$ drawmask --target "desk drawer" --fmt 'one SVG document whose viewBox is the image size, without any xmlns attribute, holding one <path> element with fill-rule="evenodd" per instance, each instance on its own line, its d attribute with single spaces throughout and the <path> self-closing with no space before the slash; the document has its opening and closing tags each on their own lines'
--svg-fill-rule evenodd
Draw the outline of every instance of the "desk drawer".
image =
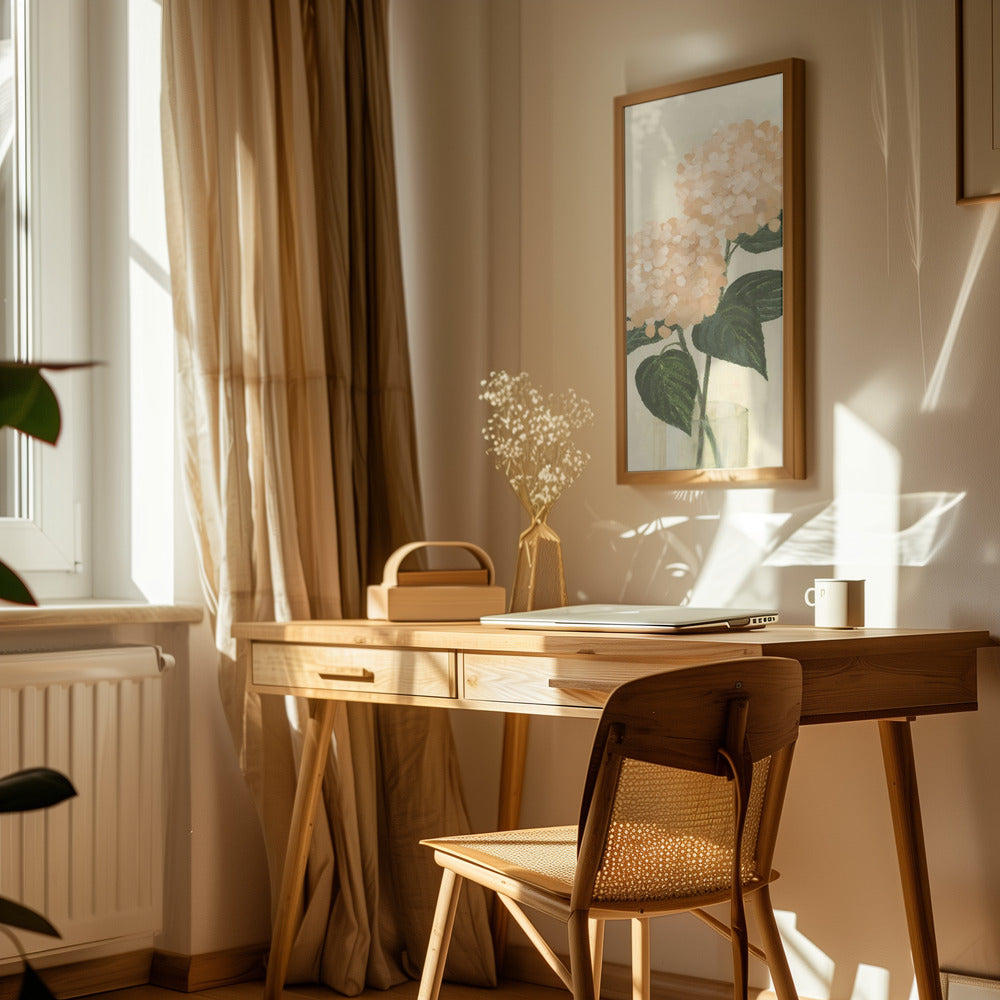
<svg viewBox="0 0 1000 1000">
<path fill-rule="evenodd" d="M 611 690 L 625 681 L 662 670 L 663 663 L 626 663 L 583 657 L 510 656 L 472 653 L 464 655 L 464 696 L 466 700 L 518 704 L 602 708 Z"/>
<path fill-rule="evenodd" d="M 283 687 L 316 691 L 338 691 L 448 698 L 454 698 L 457 690 L 455 654 L 446 651 L 381 649 L 362 647 L 253 642 L 252 647 L 252 674 L 254 684 L 263 687 Z"/>
</svg>

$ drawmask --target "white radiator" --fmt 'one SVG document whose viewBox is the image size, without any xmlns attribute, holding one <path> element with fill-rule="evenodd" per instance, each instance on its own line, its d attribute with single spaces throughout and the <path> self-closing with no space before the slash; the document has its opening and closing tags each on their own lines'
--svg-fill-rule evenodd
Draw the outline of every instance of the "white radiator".
<svg viewBox="0 0 1000 1000">
<path fill-rule="evenodd" d="M 156 647 L 149 646 L 0 655 L 0 776 L 27 767 L 45 765 L 65 773 L 75 785 L 78 796 L 46 810 L 0 816 L 0 893 L 43 913 L 61 933 L 61 940 L 17 931 L 28 954 L 99 943 L 115 938 L 149 935 L 160 929 L 162 916 L 163 835 L 162 668 L 165 659 Z M 0 938 L 0 959 L 17 954 L 13 946 Z"/>
</svg>

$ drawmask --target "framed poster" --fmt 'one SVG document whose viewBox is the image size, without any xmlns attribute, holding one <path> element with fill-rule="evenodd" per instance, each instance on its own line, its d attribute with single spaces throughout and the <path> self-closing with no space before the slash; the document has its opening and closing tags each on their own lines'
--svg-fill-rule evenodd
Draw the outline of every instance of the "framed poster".
<svg viewBox="0 0 1000 1000">
<path fill-rule="evenodd" d="M 615 98 L 617 469 L 619 483 L 725 483 L 804 478 L 803 251 L 803 61 L 790 59 Z"/>
<path fill-rule="evenodd" d="M 976 204 L 1000 199 L 1000 0 L 956 0 L 957 202 L 961 204 Z"/>
</svg>

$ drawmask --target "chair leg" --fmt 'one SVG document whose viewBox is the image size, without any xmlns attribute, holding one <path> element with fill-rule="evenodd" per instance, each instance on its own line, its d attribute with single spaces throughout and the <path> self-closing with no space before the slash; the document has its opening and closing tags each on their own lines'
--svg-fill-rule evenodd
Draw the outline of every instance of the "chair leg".
<svg viewBox="0 0 1000 1000">
<path fill-rule="evenodd" d="M 594 988 L 595 995 L 598 999 L 600 995 L 603 961 L 603 954 L 605 931 L 605 919 L 591 918 L 589 922 Z"/>
<path fill-rule="evenodd" d="M 567 927 L 569 940 L 570 968 L 573 985 L 573 1000 L 597 1000 L 595 989 L 590 943 L 590 931 L 587 911 L 575 910 L 569 916 Z"/>
<path fill-rule="evenodd" d="M 764 886 L 749 896 L 749 901 L 754 910 L 758 928 L 766 955 L 766 961 L 778 1000 L 798 1000 L 798 996 L 792 977 L 775 918 L 769 894 L 769 886 Z"/>
<path fill-rule="evenodd" d="M 437 1000 L 440 989 L 463 879 L 450 869 L 444 868 L 426 956 L 422 972 L 418 996 L 418 1000 Z"/>
<path fill-rule="evenodd" d="M 733 922 L 732 933 L 732 948 L 734 972 L 734 1000 L 748 1000 L 748 955 L 749 949 L 746 924 L 738 921 Z"/>
<path fill-rule="evenodd" d="M 632 1000 L 650 1000 L 651 980 L 650 963 L 650 936 L 648 919 L 632 918 L 631 923 L 632 988 Z"/>
</svg>

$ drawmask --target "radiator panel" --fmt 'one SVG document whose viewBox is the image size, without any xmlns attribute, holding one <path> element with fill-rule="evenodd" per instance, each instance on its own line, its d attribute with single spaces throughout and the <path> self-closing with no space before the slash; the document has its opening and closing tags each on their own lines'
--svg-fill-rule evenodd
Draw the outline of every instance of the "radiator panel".
<svg viewBox="0 0 1000 1000">
<path fill-rule="evenodd" d="M 47 810 L 0 817 L 0 893 L 42 912 L 62 934 L 61 940 L 17 931 L 27 954 L 158 932 L 162 916 L 163 763 L 162 756 L 162 686 L 159 651 L 152 647 L 126 647 L 84 651 L 0 655 L 0 775 L 42 764 L 67 773 L 79 796 Z M 0 959 L 17 954 L 13 946 L 0 939 Z"/>
</svg>

